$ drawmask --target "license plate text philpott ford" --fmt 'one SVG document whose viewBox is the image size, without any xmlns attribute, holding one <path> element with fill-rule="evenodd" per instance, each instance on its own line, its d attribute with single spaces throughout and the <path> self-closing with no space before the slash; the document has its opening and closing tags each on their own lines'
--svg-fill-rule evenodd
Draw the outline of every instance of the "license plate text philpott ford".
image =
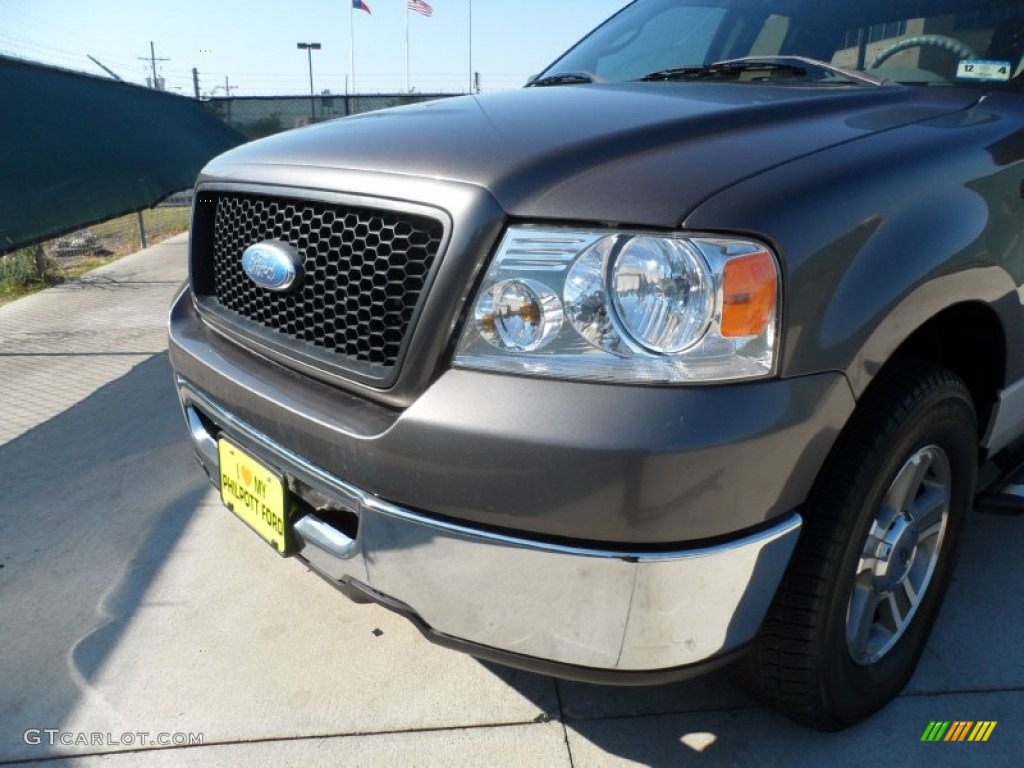
<svg viewBox="0 0 1024 768">
<path fill-rule="evenodd" d="M 286 554 L 287 547 L 284 485 L 280 478 L 262 464 L 228 441 L 222 439 L 218 441 L 219 455 L 221 498 L 224 504 L 281 554 Z"/>
</svg>

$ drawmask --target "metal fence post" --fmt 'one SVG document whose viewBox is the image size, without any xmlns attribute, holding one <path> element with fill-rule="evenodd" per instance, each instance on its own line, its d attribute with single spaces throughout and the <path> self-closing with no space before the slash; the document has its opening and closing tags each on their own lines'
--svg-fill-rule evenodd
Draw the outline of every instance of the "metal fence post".
<svg viewBox="0 0 1024 768">
<path fill-rule="evenodd" d="M 36 274 L 39 279 L 44 279 L 46 276 L 46 266 L 45 253 L 42 244 L 38 244 L 33 247 Z"/>
<path fill-rule="evenodd" d="M 147 246 L 145 227 L 143 216 L 143 212 L 140 210 L 137 214 L 137 226 L 139 239 L 141 248 L 145 249 Z"/>
</svg>

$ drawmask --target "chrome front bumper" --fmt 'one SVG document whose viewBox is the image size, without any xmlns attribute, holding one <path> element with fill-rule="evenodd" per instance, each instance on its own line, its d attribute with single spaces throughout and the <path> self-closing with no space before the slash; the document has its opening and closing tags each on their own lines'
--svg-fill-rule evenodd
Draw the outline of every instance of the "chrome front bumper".
<svg viewBox="0 0 1024 768">
<path fill-rule="evenodd" d="M 748 536 L 713 546 L 656 553 L 588 549 L 534 541 L 437 520 L 383 501 L 331 475 L 232 416 L 179 378 L 177 386 L 197 455 L 215 484 L 219 476 L 216 433 L 218 429 L 285 476 L 290 486 L 326 499 L 349 514 L 354 524 L 343 531 L 309 513 L 293 522 L 297 554 L 326 578 L 337 583 L 353 583 L 413 617 L 432 634 L 513 655 L 563 665 L 624 673 L 660 671 L 698 665 L 727 655 L 745 645 L 756 634 L 800 533 L 801 518 L 796 514 Z"/>
</svg>

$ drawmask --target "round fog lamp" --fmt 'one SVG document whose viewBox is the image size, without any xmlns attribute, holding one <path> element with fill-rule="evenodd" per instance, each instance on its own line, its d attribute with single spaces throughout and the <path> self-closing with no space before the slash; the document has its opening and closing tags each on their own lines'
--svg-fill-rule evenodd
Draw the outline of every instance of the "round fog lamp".
<svg viewBox="0 0 1024 768">
<path fill-rule="evenodd" d="M 714 293 L 712 279 L 701 256 L 679 239 L 638 235 L 623 246 L 615 261 L 611 279 L 611 292 L 616 315 L 631 338 L 650 351 L 661 354 L 679 353 L 696 343 L 703 335 L 711 320 L 714 307 Z"/>
<path fill-rule="evenodd" d="M 563 321 L 563 310 L 561 302 L 551 289 L 539 281 L 527 279 L 512 279 L 497 283 L 484 292 L 477 304 L 475 311 L 475 319 L 480 335 L 489 343 L 500 350 L 529 352 L 539 349 L 551 341 L 560 329 Z"/>
</svg>

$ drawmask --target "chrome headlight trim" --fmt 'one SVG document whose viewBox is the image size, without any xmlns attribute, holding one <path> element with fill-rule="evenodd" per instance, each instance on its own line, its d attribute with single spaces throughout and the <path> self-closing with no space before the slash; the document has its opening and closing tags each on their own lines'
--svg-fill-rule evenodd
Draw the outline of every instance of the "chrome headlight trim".
<svg viewBox="0 0 1024 768">
<path fill-rule="evenodd" d="M 714 383 L 771 377 L 776 374 L 780 299 L 780 271 L 777 257 L 765 244 L 745 237 L 626 230 L 566 229 L 535 226 L 513 226 L 506 231 L 471 306 L 471 314 L 458 343 L 454 364 L 463 368 L 606 382 L 663 384 Z M 499 349 L 485 339 L 475 318 L 481 304 L 498 285 L 511 281 L 528 282 L 538 291 L 561 297 L 565 321 L 558 327 L 546 327 L 543 344 L 527 351 Z"/>
</svg>

